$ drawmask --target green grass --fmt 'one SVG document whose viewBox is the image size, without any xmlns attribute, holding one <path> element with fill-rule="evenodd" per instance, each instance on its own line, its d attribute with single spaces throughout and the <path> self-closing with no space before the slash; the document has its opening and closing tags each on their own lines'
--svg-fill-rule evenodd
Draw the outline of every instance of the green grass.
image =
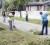
<svg viewBox="0 0 50 45">
<path fill-rule="evenodd" d="M 49 7 L 47 11 L 50 11 L 50 9 Z"/>
<path fill-rule="evenodd" d="M 37 24 L 41 24 L 41 20 L 32 19 L 28 19 L 28 22 Z M 21 21 L 25 21 L 26 23 L 26 19 L 25 18 L 15 17 L 15 19 Z"/>
<path fill-rule="evenodd" d="M 0 16 L 2 16 L 2 13 L 0 13 Z"/>
<path fill-rule="evenodd" d="M 36 24 L 40 24 L 41 26 L 41 20 L 33 19 L 29 19 L 28 22 Z M 25 21 L 26 22 L 25 18 L 15 17 L 16 20 Z M 48 25 L 50 28 L 50 22 L 49 20 Z"/>
<path fill-rule="evenodd" d="M 41 38 L 40 36 L 37 35 L 34 35 L 34 33 L 24 32 L 18 30 L 18 29 L 15 29 L 14 27 L 12 31 L 9 30 L 9 27 L 5 25 L 2 24 L 0 24 L 0 28 L 1 30 L 0 30 L 0 45 L 42 45 L 45 44 L 46 42 L 44 43 L 44 41 L 45 39 Z M 3 28 L 1 29 L 1 28 Z M 2 30 L 3 29 L 3 30 Z M 48 44 L 48 43 L 47 44 Z"/>
<path fill-rule="evenodd" d="M 48 15 L 50 16 L 50 11 L 48 11 Z"/>
</svg>

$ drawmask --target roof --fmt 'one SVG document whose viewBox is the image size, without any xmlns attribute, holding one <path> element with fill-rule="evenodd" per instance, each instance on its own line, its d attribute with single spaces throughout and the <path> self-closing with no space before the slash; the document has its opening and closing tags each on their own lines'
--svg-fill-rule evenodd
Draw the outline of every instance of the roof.
<svg viewBox="0 0 50 45">
<path fill-rule="evenodd" d="M 41 6 L 46 4 L 50 6 L 50 0 L 43 2 L 29 2 L 27 6 Z"/>
<path fill-rule="evenodd" d="M 50 3 L 50 1 L 46 1 L 43 3 L 47 4 L 45 3 Z"/>
<path fill-rule="evenodd" d="M 49 5 L 50 5 L 50 0 L 45 2 L 43 3 Z"/>
<path fill-rule="evenodd" d="M 28 6 L 40 6 L 44 4 L 40 2 L 39 2 L 30 2 L 29 1 Z"/>
</svg>

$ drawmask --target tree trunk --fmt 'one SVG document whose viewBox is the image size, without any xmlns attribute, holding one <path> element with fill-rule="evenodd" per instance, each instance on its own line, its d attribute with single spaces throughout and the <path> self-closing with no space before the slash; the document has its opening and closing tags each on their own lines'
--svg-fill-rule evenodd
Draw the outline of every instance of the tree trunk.
<svg viewBox="0 0 50 45">
<path fill-rule="evenodd" d="M 20 10 L 20 18 L 22 18 L 22 15 Z"/>
</svg>

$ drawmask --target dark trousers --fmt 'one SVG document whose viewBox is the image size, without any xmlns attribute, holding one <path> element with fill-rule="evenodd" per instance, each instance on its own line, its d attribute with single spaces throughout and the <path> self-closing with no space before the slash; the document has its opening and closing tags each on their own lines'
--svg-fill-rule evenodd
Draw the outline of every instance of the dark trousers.
<svg viewBox="0 0 50 45">
<path fill-rule="evenodd" d="M 43 34 L 44 30 L 44 28 L 46 28 L 46 32 L 45 32 L 47 36 L 48 32 L 48 20 L 44 21 L 43 20 L 42 30 L 41 34 Z"/>
<path fill-rule="evenodd" d="M 3 16 L 3 22 L 6 22 L 6 16 Z"/>
<path fill-rule="evenodd" d="M 26 21 L 28 22 L 28 17 L 26 17 Z"/>
<path fill-rule="evenodd" d="M 12 30 L 12 20 L 9 21 L 10 30 Z"/>
</svg>

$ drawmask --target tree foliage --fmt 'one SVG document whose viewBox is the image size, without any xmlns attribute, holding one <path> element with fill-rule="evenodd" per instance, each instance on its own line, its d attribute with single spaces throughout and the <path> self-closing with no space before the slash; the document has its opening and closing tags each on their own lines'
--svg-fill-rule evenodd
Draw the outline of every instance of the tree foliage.
<svg viewBox="0 0 50 45">
<path fill-rule="evenodd" d="M 22 7 L 27 4 L 30 0 L 2 0 L 3 3 L 4 1 L 4 8 L 8 10 L 12 10 L 13 9 L 18 10 L 19 7 Z"/>
</svg>

